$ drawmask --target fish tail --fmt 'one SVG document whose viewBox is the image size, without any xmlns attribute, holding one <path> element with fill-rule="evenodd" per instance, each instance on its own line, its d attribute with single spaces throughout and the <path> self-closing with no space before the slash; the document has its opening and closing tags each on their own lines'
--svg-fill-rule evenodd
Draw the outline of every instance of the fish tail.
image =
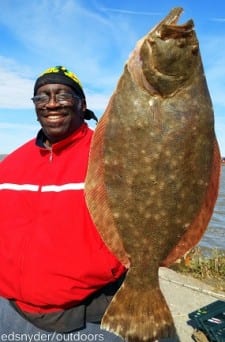
<svg viewBox="0 0 225 342">
<path fill-rule="evenodd" d="M 173 319 L 164 297 L 159 287 L 154 289 L 146 290 L 144 289 L 140 294 L 140 289 L 135 289 L 129 286 L 125 281 L 112 300 L 103 317 L 101 324 L 101 328 L 120 336 L 128 342 L 152 342 L 160 338 L 176 337 L 176 330 L 174 324 Z"/>
</svg>

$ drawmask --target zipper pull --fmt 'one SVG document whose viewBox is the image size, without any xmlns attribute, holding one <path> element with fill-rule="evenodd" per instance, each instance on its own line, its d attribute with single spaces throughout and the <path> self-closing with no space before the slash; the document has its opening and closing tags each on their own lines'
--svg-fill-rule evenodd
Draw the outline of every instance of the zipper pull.
<svg viewBox="0 0 225 342">
<path fill-rule="evenodd" d="M 50 154 L 50 156 L 49 159 L 51 163 L 53 160 L 53 152 L 51 147 Z"/>
</svg>

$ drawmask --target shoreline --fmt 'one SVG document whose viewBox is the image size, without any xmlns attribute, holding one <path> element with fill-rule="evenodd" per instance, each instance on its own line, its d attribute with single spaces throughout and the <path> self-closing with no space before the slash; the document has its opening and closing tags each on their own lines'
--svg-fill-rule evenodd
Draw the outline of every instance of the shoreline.
<svg viewBox="0 0 225 342">
<path fill-rule="evenodd" d="M 224 281 L 225 277 L 225 250 L 211 249 L 211 250 L 196 246 L 190 250 L 182 257 L 169 267 L 168 268 L 187 276 L 191 276 L 193 278 L 201 281 L 207 285 L 211 286 L 216 293 L 217 290 L 225 292 L 225 285 Z"/>
<path fill-rule="evenodd" d="M 174 339 L 163 339 L 159 341 L 178 342 L 192 342 L 195 340 L 191 337 L 196 330 L 194 324 L 190 319 L 188 315 L 194 311 L 199 309 L 216 301 L 221 300 L 225 302 L 225 292 L 217 290 L 203 281 L 192 277 L 190 274 L 187 275 L 162 266 L 159 270 L 159 275 L 160 287 L 165 297 L 172 314 L 177 331 L 177 337 Z"/>
</svg>

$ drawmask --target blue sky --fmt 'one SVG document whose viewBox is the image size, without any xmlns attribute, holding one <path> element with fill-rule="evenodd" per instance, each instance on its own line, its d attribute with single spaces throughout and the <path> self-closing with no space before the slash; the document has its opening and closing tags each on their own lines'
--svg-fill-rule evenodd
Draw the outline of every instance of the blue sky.
<svg viewBox="0 0 225 342">
<path fill-rule="evenodd" d="M 102 114 L 122 72 L 130 53 L 134 49 L 136 42 L 158 23 L 174 7 L 182 7 L 184 11 L 179 21 L 183 23 L 190 18 L 194 20 L 196 32 L 199 40 L 203 63 L 215 113 L 215 128 L 222 155 L 225 156 L 225 36 L 225 2 L 220 0 L 206 2 L 195 0 L 177 1 L 167 0 L 161 1 L 137 0 L 35 0 L 31 1 L 23 0 L 8 0 L 1 2 L 0 21 L 0 34 L 1 38 L 0 51 L 0 154 L 9 153 L 29 139 L 35 136 L 39 128 L 31 100 L 34 81 L 42 71 L 51 66 L 58 65 L 63 65 L 75 72 L 81 81 L 86 94 L 88 106 L 99 118 Z"/>
</svg>

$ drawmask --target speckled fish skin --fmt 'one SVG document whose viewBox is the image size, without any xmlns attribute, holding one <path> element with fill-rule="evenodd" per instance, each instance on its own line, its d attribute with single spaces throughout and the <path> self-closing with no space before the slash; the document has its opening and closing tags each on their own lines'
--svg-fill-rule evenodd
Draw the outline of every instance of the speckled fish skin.
<svg viewBox="0 0 225 342">
<path fill-rule="evenodd" d="M 86 199 L 91 215 L 105 243 L 129 270 L 123 284 L 114 297 L 102 320 L 102 328 L 110 331 L 130 342 L 149 342 L 161 338 L 173 337 L 175 333 L 173 319 L 167 304 L 159 288 L 158 269 L 162 264 L 169 264 L 198 242 L 202 235 L 212 214 L 218 192 L 218 186 L 220 157 L 214 130 L 214 115 L 202 64 L 199 47 L 192 20 L 182 25 L 176 24 L 183 9 L 175 7 L 164 20 L 139 41 L 124 68 L 124 72 L 96 129 L 92 143 L 88 170 L 85 187 Z M 187 236 L 190 230 L 191 239 Z"/>
</svg>

